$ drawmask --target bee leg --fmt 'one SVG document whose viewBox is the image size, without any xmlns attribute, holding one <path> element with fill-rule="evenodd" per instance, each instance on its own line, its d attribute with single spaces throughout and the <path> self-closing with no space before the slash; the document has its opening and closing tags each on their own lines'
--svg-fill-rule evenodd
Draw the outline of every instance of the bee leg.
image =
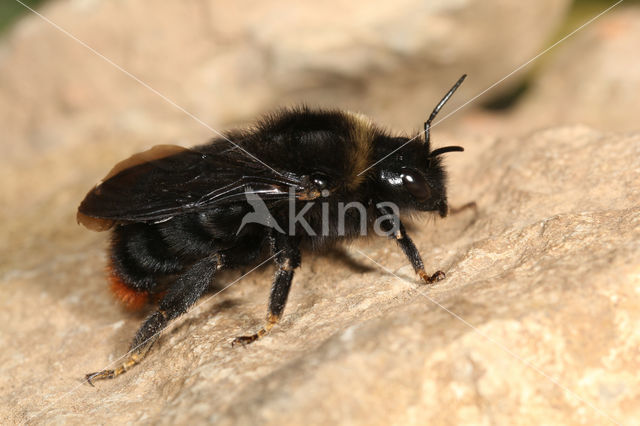
<svg viewBox="0 0 640 426">
<path fill-rule="evenodd" d="M 424 281 L 429 284 L 439 281 L 445 278 L 445 273 L 439 270 L 434 273 L 435 274 L 429 275 L 424 269 L 424 265 L 420 254 L 417 248 L 411 239 L 407 234 L 403 224 L 400 221 L 398 228 L 394 235 L 398 244 L 411 263 L 415 271 L 420 277 Z"/>
<path fill-rule="evenodd" d="M 445 278 L 444 272 L 438 270 L 432 275 L 427 274 L 424 269 L 424 265 L 420 254 L 417 248 L 409 236 L 407 235 L 406 230 L 399 217 L 391 209 L 384 207 L 377 207 L 379 218 L 391 218 L 392 220 L 387 219 L 383 220 L 380 224 L 382 231 L 386 232 L 389 237 L 394 238 L 412 265 L 416 273 L 428 284 L 430 284 Z"/>
<path fill-rule="evenodd" d="M 259 339 L 265 335 L 277 324 L 281 317 L 284 310 L 294 274 L 294 269 L 300 265 L 301 259 L 297 240 L 282 234 L 276 233 L 270 237 L 271 242 L 272 252 L 277 253 L 275 258 L 278 268 L 276 272 L 271 290 L 267 315 L 265 325 L 254 334 L 236 337 L 232 342 L 232 346 L 249 344 Z"/>
<path fill-rule="evenodd" d="M 478 207 L 475 201 L 473 201 L 467 203 L 460 206 L 452 207 L 449 208 L 449 212 L 448 213 L 452 215 L 458 214 L 466 210 L 471 209 L 473 210 L 476 215 L 477 215 L 478 211 Z"/>
<path fill-rule="evenodd" d="M 212 257 L 208 257 L 195 263 L 179 276 L 170 287 L 160 303 L 159 310 L 150 315 L 136 333 L 125 361 L 118 367 L 112 370 L 105 370 L 88 374 L 84 377 L 91 386 L 94 380 L 111 379 L 125 372 L 138 363 L 145 357 L 159 336 L 161 332 L 168 324 L 172 320 L 186 312 L 201 296 L 208 287 L 220 262 L 218 255 Z"/>
</svg>

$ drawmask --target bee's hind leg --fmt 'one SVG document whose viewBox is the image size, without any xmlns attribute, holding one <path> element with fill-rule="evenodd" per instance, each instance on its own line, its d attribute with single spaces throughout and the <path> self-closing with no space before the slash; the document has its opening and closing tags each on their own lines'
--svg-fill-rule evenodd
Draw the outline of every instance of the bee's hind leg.
<svg viewBox="0 0 640 426">
<path fill-rule="evenodd" d="M 91 386 L 94 380 L 111 379 L 125 372 L 142 360 L 158 338 L 161 332 L 168 324 L 172 320 L 186 312 L 201 296 L 208 288 L 219 265 L 219 257 L 217 256 L 208 257 L 197 262 L 184 271 L 170 287 L 160 303 L 159 309 L 149 316 L 137 332 L 123 363 L 115 369 L 110 369 L 88 374 L 84 377 Z"/>
</svg>

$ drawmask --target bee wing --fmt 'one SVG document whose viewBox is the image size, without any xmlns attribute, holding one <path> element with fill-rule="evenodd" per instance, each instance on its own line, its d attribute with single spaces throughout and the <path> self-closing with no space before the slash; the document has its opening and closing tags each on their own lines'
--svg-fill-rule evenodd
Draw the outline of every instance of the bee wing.
<svg viewBox="0 0 640 426">
<path fill-rule="evenodd" d="M 105 230 L 120 222 L 159 222 L 181 214 L 205 211 L 214 207 L 245 199 L 247 192 L 258 194 L 264 200 L 282 199 L 287 197 L 291 186 L 297 189 L 302 187 L 302 179 L 290 174 L 285 177 L 233 149 L 218 151 L 192 149 L 163 145 L 135 155 L 116 165 L 106 177 L 88 193 L 78 208 L 78 222 L 93 230 Z"/>
</svg>

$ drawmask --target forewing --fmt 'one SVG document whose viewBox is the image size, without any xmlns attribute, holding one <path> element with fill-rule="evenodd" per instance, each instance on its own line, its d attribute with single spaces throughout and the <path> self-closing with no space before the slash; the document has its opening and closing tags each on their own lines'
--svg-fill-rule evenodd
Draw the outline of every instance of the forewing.
<svg viewBox="0 0 640 426">
<path fill-rule="evenodd" d="M 247 156 L 239 155 L 236 150 L 204 153 L 198 150 L 171 146 L 159 146 L 134 156 L 116 165 L 103 181 L 90 191 L 80 205 L 78 211 L 78 221 L 92 230 L 106 230 L 118 222 L 141 222 L 162 221 L 179 214 L 204 211 L 223 204 L 243 200 L 247 191 L 258 193 L 264 200 L 286 198 L 290 186 L 298 187 L 301 181 L 291 174 L 285 178 Z"/>
</svg>

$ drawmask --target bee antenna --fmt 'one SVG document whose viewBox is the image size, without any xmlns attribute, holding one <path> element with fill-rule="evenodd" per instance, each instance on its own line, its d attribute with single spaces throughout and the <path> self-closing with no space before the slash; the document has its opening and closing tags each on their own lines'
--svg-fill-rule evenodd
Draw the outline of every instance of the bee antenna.
<svg viewBox="0 0 640 426">
<path fill-rule="evenodd" d="M 464 148 L 460 146 L 449 146 L 445 147 L 442 147 L 437 149 L 433 151 L 429 154 L 429 157 L 433 157 L 449 152 L 453 152 L 455 151 L 460 152 L 464 151 Z"/>
<path fill-rule="evenodd" d="M 441 109 L 466 78 L 467 74 L 463 74 L 459 79 L 435 107 L 427 121 L 424 123 L 425 143 L 428 147 L 430 140 L 430 131 L 431 123 L 435 118 Z"/>
</svg>

